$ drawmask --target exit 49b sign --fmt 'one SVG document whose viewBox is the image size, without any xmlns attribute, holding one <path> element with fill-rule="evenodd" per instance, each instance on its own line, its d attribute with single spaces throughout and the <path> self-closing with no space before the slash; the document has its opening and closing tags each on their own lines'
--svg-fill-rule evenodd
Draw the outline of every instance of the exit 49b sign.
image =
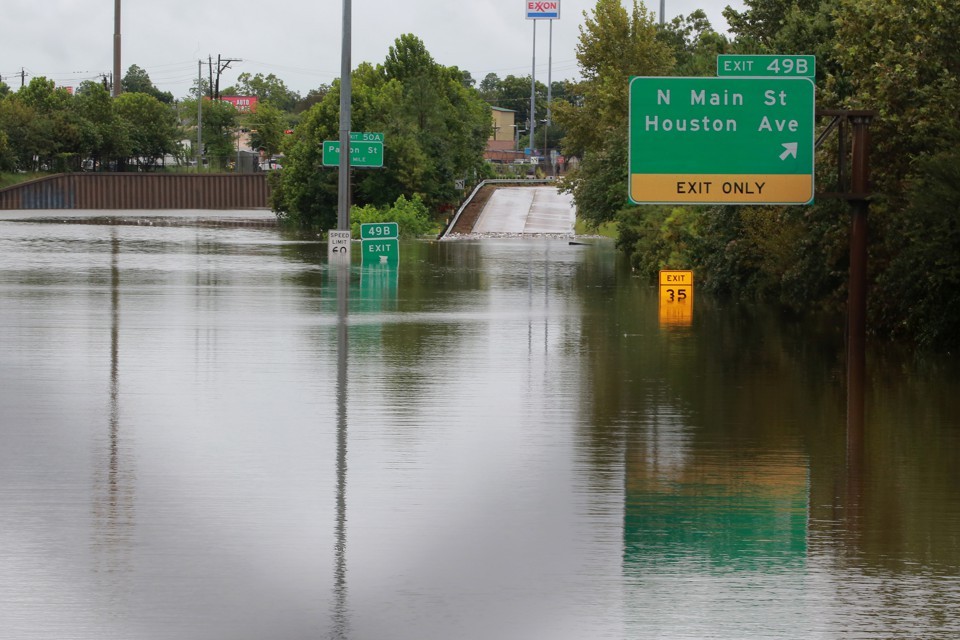
<svg viewBox="0 0 960 640">
<path fill-rule="evenodd" d="M 813 82 L 806 78 L 707 78 L 633 77 L 630 82 L 629 137 L 629 198 L 636 204 L 805 204 L 813 200 L 815 99 Z"/>
</svg>

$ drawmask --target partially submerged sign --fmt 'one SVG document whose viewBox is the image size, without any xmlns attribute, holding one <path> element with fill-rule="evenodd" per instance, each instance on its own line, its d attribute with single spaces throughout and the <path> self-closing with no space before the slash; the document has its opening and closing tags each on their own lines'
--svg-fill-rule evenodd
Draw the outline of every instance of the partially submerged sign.
<svg viewBox="0 0 960 640">
<path fill-rule="evenodd" d="M 328 230 L 328 262 L 340 261 L 349 262 L 351 258 L 351 254 L 350 250 L 351 244 L 351 232 L 348 230 Z"/>
<path fill-rule="evenodd" d="M 659 275 L 659 321 L 660 325 L 687 326 L 692 325 L 693 291 L 693 272 L 689 270 L 660 270 Z"/>
<path fill-rule="evenodd" d="M 399 266 L 399 225 L 395 222 L 382 222 L 380 223 L 364 223 L 360 225 L 362 260 L 364 266 L 383 264 L 394 266 Z"/>
</svg>

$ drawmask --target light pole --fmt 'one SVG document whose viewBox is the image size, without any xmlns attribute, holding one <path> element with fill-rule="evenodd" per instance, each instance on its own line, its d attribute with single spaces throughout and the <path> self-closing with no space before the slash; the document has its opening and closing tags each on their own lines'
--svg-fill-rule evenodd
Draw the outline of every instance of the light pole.
<svg viewBox="0 0 960 640">
<path fill-rule="evenodd" d="M 343 231 L 350 230 L 350 164 L 351 96 L 352 92 L 351 75 L 351 18 L 352 11 L 351 0 L 343 0 L 341 68 L 339 133 L 340 149 L 338 185 L 338 217 L 337 230 Z"/>
<path fill-rule="evenodd" d="M 115 14 L 113 72 L 113 88 L 112 93 L 113 97 L 119 96 L 121 92 L 121 0 L 115 0 Z"/>
</svg>

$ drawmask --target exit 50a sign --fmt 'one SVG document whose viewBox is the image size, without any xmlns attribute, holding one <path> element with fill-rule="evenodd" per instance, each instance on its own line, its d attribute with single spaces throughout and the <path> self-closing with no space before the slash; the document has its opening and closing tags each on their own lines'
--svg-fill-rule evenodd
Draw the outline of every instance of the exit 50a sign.
<svg viewBox="0 0 960 640">
<path fill-rule="evenodd" d="M 367 167 L 378 168 L 383 166 L 384 134 L 371 132 L 351 132 L 350 153 L 351 151 L 350 165 L 357 167 Z M 322 155 L 322 162 L 324 166 L 337 167 L 340 162 L 340 140 L 328 140 L 323 142 Z"/>
<path fill-rule="evenodd" d="M 633 77 L 630 84 L 629 141 L 629 197 L 634 203 L 691 204 L 807 204 L 814 198 L 814 83 L 806 78 L 697 78 Z"/>
</svg>

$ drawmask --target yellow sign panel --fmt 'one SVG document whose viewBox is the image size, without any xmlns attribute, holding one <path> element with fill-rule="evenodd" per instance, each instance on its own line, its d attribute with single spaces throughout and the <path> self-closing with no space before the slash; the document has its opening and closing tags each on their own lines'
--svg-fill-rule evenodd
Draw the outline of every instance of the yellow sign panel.
<svg viewBox="0 0 960 640">
<path fill-rule="evenodd" d="M 807 202 L 813 197 L 813 176 L 807 175 L 722 174 L 632 174 L 629 195 L 635 203 L 701 203 L 718 204 L 722 203 L 761 204 Z"/>
<path fill-rule="evenodd" d="M 660 270 L 659 275 L 659 321 L 661 325 L 688 326 L 692 325 L 693 295 L 693 272 L 689 270 Z"/>
</svg>

